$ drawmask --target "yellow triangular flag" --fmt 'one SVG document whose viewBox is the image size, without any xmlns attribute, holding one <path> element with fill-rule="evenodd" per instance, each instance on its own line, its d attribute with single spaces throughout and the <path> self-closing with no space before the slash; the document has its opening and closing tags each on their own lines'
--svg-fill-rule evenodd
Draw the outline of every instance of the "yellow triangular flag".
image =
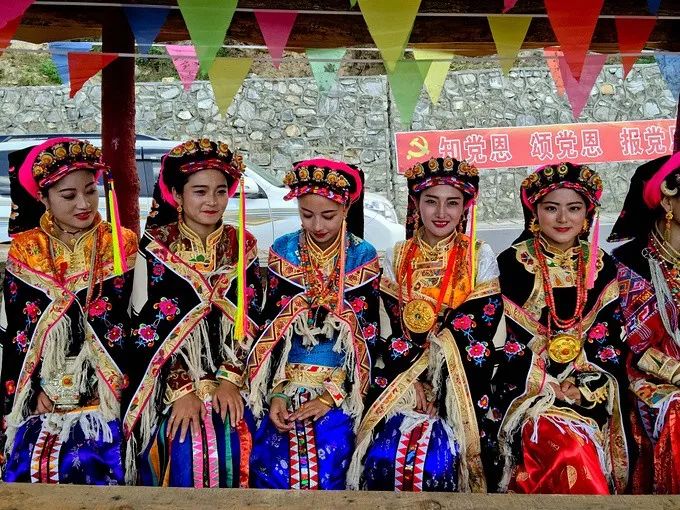
<svg viewBox="0 0 680 510">
<path fill-rule="evenodd" d="M 518 53 L 526 36 L 532 17 L 530 16 L 501 16 L 488 16 L 488 21 L 496 47 L 501 66 L 503 73 L 507 75 L 513 66 Z"/>
<path fill-rule="evenodd" d="M 401 57 L 406 46 L 420 5 L 421 0 L 359 0 L 359 5 L 370 33 L 377 47 L 381 52 L 387 71 L 393 71 L 397 62 Z"/>
<path fill-rule="evenodd" d="M 217 57 L 209 70 L 209 77 L 214 94 L 216 103 L 221 113 L 225 113 L 239 90 L 251 67 L 253 59 L 245 57 Z"/>
<path fill-rule="evenodd" d="M 432 104 L 437 105 L 441 92 L 450 69 L 450 65 L 454 55 L 453 51 L 421 49 L 414 49 L 413 52 L 415 60 L 429 60 L 431 64 L 424 82 L 425 87 L 431 100 Z"/>
</svg>

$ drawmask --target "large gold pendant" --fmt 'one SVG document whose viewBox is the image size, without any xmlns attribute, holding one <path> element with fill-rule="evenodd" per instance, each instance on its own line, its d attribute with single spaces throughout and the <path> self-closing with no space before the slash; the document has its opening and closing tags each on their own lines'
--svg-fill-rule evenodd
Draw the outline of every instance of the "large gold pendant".
<svg viewBox="0 0 680 510">
<path fill-rule="evenodd" d="M 428 302 L 422 299 L 416 299 L 408 302 L 404 307 L 403 312 L 403 320 L 404 324 L 411 332 L 419 334 L 428 332 L 433 328 L 436 322 L 437 315 L 433 306 Z"/>
<path fill-rule="evenodd" d="M 554 361 L 560 363 L 568 363 L 572 361 L 577 357 L 581 350 L 581 342 L 579 338 L 573 335 L 562 333 L 554 336 L 548 343 L 548 353 L 550 358 Z"/>
</svg>

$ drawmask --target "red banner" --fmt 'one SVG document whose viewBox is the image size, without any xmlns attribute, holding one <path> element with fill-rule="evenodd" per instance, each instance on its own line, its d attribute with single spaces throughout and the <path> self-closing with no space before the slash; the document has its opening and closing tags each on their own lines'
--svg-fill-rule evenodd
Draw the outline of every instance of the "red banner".
<svg viewBox="0 0 680 510">
<path fill-rule="evenodd" d="M 653 159 L 672 152 L 675 128 L 675 120 L 658 119 L 626 122 L 565 124 L 522 127 L 508 127 L 395 133 L 398 173 L 419 162 L 434 157 L 453 157 L 460 160 L 464 159 L 480 168 L 537 167 L 548 163 L 560 161 L 573 161 L 581 164 L 609 162 L 634 161 Z"/>
</svg>

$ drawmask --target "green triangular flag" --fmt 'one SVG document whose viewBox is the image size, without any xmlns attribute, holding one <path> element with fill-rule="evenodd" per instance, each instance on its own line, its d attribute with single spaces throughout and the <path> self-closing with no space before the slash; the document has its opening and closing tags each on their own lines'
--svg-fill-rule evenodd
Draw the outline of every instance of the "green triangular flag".
<svg viewBox="0 0 680 510">
<path fill-rule="evenodd" d="M 497 53 L 503 73 L 507 75 L 513 66 L 519 51 L 526 37 L 532 18 L 531 16 L 516 16 L 500 15 L 498 16 L 488 16 L 488 21 L 497 50 Z"/>
<path fill-rule="evenodd" d="M 209 72 L 209 77 L 214 94 L 216 102 L 221 113 L 225 113 L 239 90 L 251 67 L 253 59 L 245 57 L 219 57 L 214 60 Z"/>
<path fill-rule="evenodd" d="M 425 78 L 424 84 L 432 103 L 437 105 L 441 92 L 450 69 L 451 62 L 454 56 L 453 51 L 421 49 L 413 49 L 414 59 L 421 61 L 430 61 L 431 64 Z"/>
<path fill-rule="evenodd" d="M 387 71 L 393 71 L 397 62 L 402 56 L 404 50 L 409 40 L 410 35 L 420 4 L 421 0 L 359 0 L 359 5 L 370 33 L 383 58 Z"/>
<path fill-rule="evenodd" d="M 312 72 L 317 84 L 320 94 L 327 94 L 336 82 L 342 59 L 347 49 L 343 48 L 333 48 L 329 49 L 319 48 L 307 48 L 306 53 Z"/>
<path fill-rule="evenodd" d="M 355 7 L 357 3 L 358 0 L 348 0 L 350 1 L 350 5 L 351 7 Z"/>
<path fill-rule="evenodd" d="M 238 0 L 177 0 L 180 9 L 191 38 L 192 42 L 196 49 L 201 71 L 206 72 L 210 70 L 218 51 L 224 43 L 226 33 L 236 9 Z"/>
<path fill-rule="evenodd" d="M 410 127 L 414 111 L 420 96 L 423 84 L 429 69 L 431 61 L 401 60 L 396 63 L 393 72 L 388 71 L 388 79 L 396 105 L 400 115 L 402 125 Z"/>
</svg>

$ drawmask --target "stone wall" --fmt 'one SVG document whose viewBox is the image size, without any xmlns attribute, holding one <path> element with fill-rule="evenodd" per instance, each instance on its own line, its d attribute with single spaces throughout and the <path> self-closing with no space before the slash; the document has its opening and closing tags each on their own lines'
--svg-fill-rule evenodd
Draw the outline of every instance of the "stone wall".
<svg viewBox="0 0 680 510">
<path fill-rule="evenodd" d="M 400 212 L 405 208 L 405 184 L 393 169 L 393 148 L 394 132 L 407 129 L 401 125 L 384 76 L 343 77 L 328 96 L 320 96 L 312 78 L 295 78 L 275 80 L 252 78 L 247 80 L 225 116 L 218 113 L 209 84 L 197 81 L 187 93 L 179 83 L 138 83 L 137 88 L 137 132 L 179 140 L 203 134 L 222 139 L 247 151 L 250 160 L 280 176 L 296 160 L 319 155 L 342 159 L 362 166 L 366 172 L 369 189 L 383 193 L 394 200 Z M 574 122 L 566 99 L 558 96 L 547 68 L 517 68 L 506 78 L 496 69 L 452 72 L 447 79 L 438 104 L 433 106 L 423 91 L 411 126 L 414 130 L 534 125 Z M 70 101 L 66 87 L 32 87 L 0 89 L 0 133 L 98 132 L 100 127 L 100 89 L 98 85 L 88 85 Z M 620 65 L 604 67 L 580 120 L 584 122 L 674 118 L 678 99 L 671 97 L 656 65 L 638 65 L 623 82 Z M 517 190 L 527 168 L 487 171 L 482 172 L 480 222 L 516 222 L 521 216 Z M 605 164 L 597 166 L 605 179 L 604 211 L 614 216 L 620 208 L 635 164 Z"/>
</svg>

